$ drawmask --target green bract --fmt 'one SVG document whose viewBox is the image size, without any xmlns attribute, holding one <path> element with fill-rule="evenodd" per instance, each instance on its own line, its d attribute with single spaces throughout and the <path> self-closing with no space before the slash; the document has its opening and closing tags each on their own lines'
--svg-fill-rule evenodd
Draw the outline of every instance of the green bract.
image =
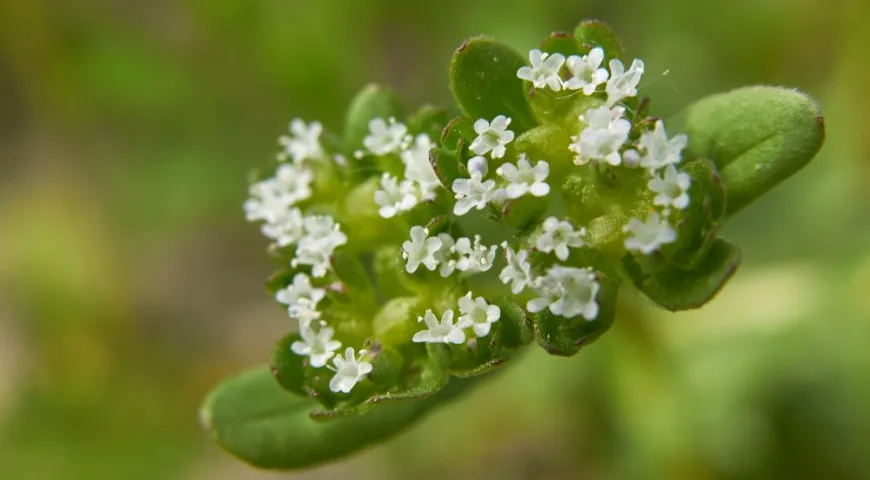
<svg viewBox="0 0 870 480">
<path fill-rule="evenodd" d="M 322 125 L 294 120 L 275 174 L 252 184 L 245 212 L 273 242 L 267 250 L 282 268 L 266 282 L 296 324 L 276 345 L 269 368 L 258 368 L 227 379 L 210 393 L 201 415 L 218 444 L 244 460 L 264 468 L 297 469 L 345 455 L 399 432 L 433 407 L 458 394 L 480 377 L 506 364 L 534 341 L 551 355 L 573 355 L 607 331 L 615 319 L 620 288 L 636 288 L 658 306 L 673 311 L 697 308 L 709 301 L 736 271 L 741 257 L 739 248 L 718 237 L 727 219 L 806 164 L 820 148 L 824 135 L 822 118 L 814 102 L 799 92 L 771 87 L 750 87 L 700 100 L 672 120 L 648 116 L 650 100 L 638 97 L 637 86 L 645 68 L 642 61 L 625 59 L 619 39 L 600 21 L 585 21 L 572 33 L 554 33 L 526 57 L 488 37 L 472 38 L 457 49 L 450 64 L 450 85 L 462 114 L 450 120 L 444 110 L 426 105 L 408 116 L 394 92 L 379 86 L 368 86 L 351 102 L 343 135 L 323 131 Z"/>
</svg>

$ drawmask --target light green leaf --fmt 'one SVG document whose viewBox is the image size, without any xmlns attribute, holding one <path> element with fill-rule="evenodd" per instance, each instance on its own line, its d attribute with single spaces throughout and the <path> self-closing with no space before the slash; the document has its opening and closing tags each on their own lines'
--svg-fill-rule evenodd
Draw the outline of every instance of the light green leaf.
<svg viewBox="0 0 870 480">
<path fill-rule="evenodd" d="M 386 120 L 390 117 L 394 117 L 400 121 L 404 118 L 404 109 L 397 95 L 391 90 L 375 84 L 370 84 L 363 88 L 352 101 L 347 112 L 345 130 L 345 141 L 349 149 L 361 149 L 363 140 L 368 135 L 370 119 L 381 118 Z"/>
<path fill-rule="evenodd" d="M 572 33 L 562 32 L 553 32 L 543 41 L 540 47 L 541 51 L 552 54 L 555 53 L 559 53 L 566 57 L 573 55 L 580 55 L 581 53 L 580 46 Z"/>
<path fill-rule="evenodd" d="M 586 52 L 596 47 L 600 47 L 604 50 L 606 61 L 614 58 L 621 59 L 623 52 L 623 48 L 618 38 L 614 33 L 609 26 L 598 20 L 588 20 L 579 24 L 576 28 L 574 34 L 577 40 Z"/>
</svg>

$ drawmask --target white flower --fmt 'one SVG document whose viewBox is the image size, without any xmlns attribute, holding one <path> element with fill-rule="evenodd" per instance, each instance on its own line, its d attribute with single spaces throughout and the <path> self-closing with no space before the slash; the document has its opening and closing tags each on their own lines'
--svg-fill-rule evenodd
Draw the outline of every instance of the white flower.
<svg viewBox="0 0 870 480">
<path fill-rule="evenodd" d="M 470 178 L 459 178 L 455 179 L 452 185 L 452 190 L 455 194 L 457 201 L 454 206 L 454 214 L 459 216 L 464 215 L 469 212 L 472 208 L 483 209 L 494 198 L 496 191 L 496 185 L 494 180 L 490 179 L 484 181 L 483 178 L 486 173 L 486 163 L 484 157 L 473 157 L 468 163 Z"/>
<path fill-rule="evenodd" d="M 585 245 L 583 238 L 586 232 L 585 228 L 575 231 L 572 225 L 567 221 L 560 221 L 555 217 L 549 217 L 543 223 L 543 231 L 536 241 L 536 248 L 544 253 L 554 252 L 559 259 L 563 261 L 567 259 L 569 255 L 569 247 L 574 248 L 581 247 Z"/>
<path fill-rule="evenodd" d="M 609 63 L 611 74 L 606 86 L 606 91 L 608 96 L 607 105 L 612 106 L 626 97 L 634 97 L 637 93 L 637 86 L 644 72 L 644 63 L 638 59 L 634 60 L 628 71 L 626 71 L 622 62 L 617 59 L 613 59 Z"/>
<path fill-rule="evenodd" d="M 439 272 L 442 278 L 445 278 L 452 274 L 456 267 L 456 261 L 450 258 L 455 252 L 454 246 L 455 242 L 452 236 L 447 233 L 442 232 L 437 235 L 437 238 L 441 240 L 441 246 L 434 256 L 440 265 Z"/>
<path fill-rule="evenodd" d="M 296 252 L 296 256 L 290 264 L 294 267 L 301 265 L 311 265 L 313 277 L 323 277 L 329 268 L 332 253 L 337 247 L 347 243 L 347 236 L 341 231 L 339 226 L 331 216 L 306 216 L 303 221 L 305 234 L 299 241 Z"/>
<path fill-rule="evenodd" d="M 345 357 L 337 356 L 333 358 L 334 367 L 335 374 L 330 381 L 329 387 L 332 392 L 349 393 L 356 384 L 372 371 L 372 365 L 362 360 L 363 356 L 363 351 L 360 352 L 360 356 L 356 358 L 353 348 L 349 347 L 345 350 Z"/>
<path fill-rule="evenodd" d="M 407 128 L 404 124 L 398 122 L 392 117 L 385 121 L 381 118 L 375 118 L 369 121 L 369 135 L 364 138 L 363 145 L 375 155 L 384 155 L 401 149 L 402 145 L 406 140 Z"/>
<path fill-rule="evenodd" d="M 625 242 L 626 248 L 631 251 L 639 251 L 644 254 L 649 254 L 658 249 L 661 245 L 674 242 L 677 238 L 676 231 L 656 212 L 651 212 L 645 222 L 635 218 L 631 218 L 623 230 L 632 234 Z"/>
<path fill-rule="evenodd" d="M 561 91 L 562 87 L 562 81 L 559 75 L 559 71 L 565 62 L 565 57 L 558 53 L 552 54 L 544 53 L 537 49 L 534 49 L 529 52 L 529 59 L 532 67 L 524 66 L 519 69 L 517 73 L 518 78 L 531 82 L 535 88 L 543 88 L 548 86 L 555 91 Z"/>
<path fill-rule="evenodd" d="M 323 152 L 319 142 L 319 138 L 322 132 L 322 125 L 318 122 L 312 122 L 307 125 L 301 119 L 297 118 L 291 121 L 289 128 L 292 136 L 283 136 L 279 138 L 279 143 L 285 148 L 285 154 L 291 157 L 294 163 L 300 163 L 310 158 L 315 158 L 321 156 Z"/>
<path fill-rule="evenodd" d="M 619 165 L 622 161 L 619 150 L 626 141 L 631 127 L 630 122 L 622 117 L 624 111 L 623 107 L 610 108 L 604 106 L 589 110 L 579 118 L 588 125 L 578 136 L 571 137 L 574 142 L 568 148 L 576 154 L 574 163 L 578 165 L 586 164 L 591 160 L 602 161 L 614 166 Z"/>
<path fill-rule="evenodd" d="M 429 153 L 433 146 L 429 137 L 425 134 L 421 134 L 416 137 L 414 145 L 409 149 L 402 151 L 401 156 L 402 160 L 405 165 L 405 179 L 416 183 L 420 189 L 420 198 L 423 200 L 430 200 L 435 198 L 435 189 L 440 185 L 440 181 L 437 176 L 429 160 Z"/>
<path fill-rule="evenodd" d="M 525 154 L 520 154 L 517 165 L 507 163 L 500 166 L 496 169 L 496 173 L 506 179 L 509 183 L 505 190 L 507 197 L 513 199 L 518 198 L 530 192 L 533 196 L 541 197 L 547 195 L 550 191 L 550 187 L 545 181 L 549 173 L 549 164 L 545 161 L 539 161 L 533 168 Z"/>
<path fill-rule="evenodd" d="M 498 246 L 494 245 L 489 247 L 481 244 L 481 236 L 475 235 L 473 245 L 469 238 L 465 237 L 457 239 L 453 249 L 458 255 L 455 266 L 457 270 L 464 272 L 483 272 L 487 271 L 492 267 Z"/>
<path fill-rule="evenodd" d="M 503 242 L 502 246 L 505 251 L 507 266 L 503 268 L 499 274 L 499 278 L 503 284 L 511 284 L 511 290 L 513 294 L 518 294 L 529 285 L 532 283 L 531 266 L 528 260 L 528 252 L 524 250 L 516 252 L 511 248 L 507 242 Z"/>
<path fill-rule="evenodd" d="M 526 309 L 531 313 L 536 313 L 542 311 L 547 308 L 558 299 L 562 292 L 561 286 L 558 278 L 550 275 L 549 270 L 547 275 L 536 277 L 531 284 L 538 297 L 527 301 Z"/>
<path fill-rule="evenodd" d="M 622 157 L 622 165 L 628 168 L 636 168 L 641 166 L 641 162 L 642 158 L 640 154 L 636 149 L 631 148 L 624 151 Z"/>
<path fill-rule="evenodd" d="M 663 121 L 660 120 L 656 122 L 653 132 L 643 132 L 638 143 L 640 147 L 645 153 L 641 160 L 641 166 L 648 169 L 653 170 L 678 163 L 681 161 L 681 153 L 688 143 L 688 137 L 684 134 L 679 134 L 668 140 Z"/>
<path fill-rule="evenodd" d="M 604 52 L 602 48 L 596 47 L 591 50 L 587 56 L 581 57 L 575 55 L 568 57 L 566 64 L 573 77 L 564 82 L 564 87 L 569 90 L 577 90 L 582 89 L 585 95 L 592 95 L 600 84 L 604 83 L 609 78 L 609 72 L 604 68 L 600 68 L 602 62 L 604 58 Z"/>
<path fill-rule="evenodd" d="M 310 169 L 292 164 L 282 164 L 278 166 L 274 179 L 274 188 L 280 192 L 290 204 L 294 204 L 311 196 L 311 192 L 310 185 L 313 180 L 313 173 Z"/>
<path fill-rule="evenodd" d="M 333 249 L 326 243 L 311 241 L 304 243 L 300 243 L 296 251 L 296 255 L 291 262 L 291 266 L 295 268 L 300 265 L 307 265 L 311 266 L 311 273 L 313 277 L 319 278 L 325 276 L 330 266 L 330 261 Z"/>
<path fill-rule="evenodd" d="M 495 159 L 503 157 L 505 153 L 507 144 L 514 140 L 515 135 L 513 131 L 507 129 L 510 124 L 511 119 L 502 115 L 497 115 L 491 123 L 485 119 L 478 119 L 474 124 L 474 130 L 478 135 L 472 142 L 469 149 L 477 155 L 484 155 L 491 152 L 491 157 Z"/>
<path fill-rule="evenodd" d="M 328 360 L 333 357 L 335 351 L 341 347 L 341 342 L 332 339 L 334 332 L 333 328 L 325 327 L 316 332 L 309 327 L 299 331 L 302 341 L 294 341 L 290 348 L 293 352 L 301 356 L 308 356 L 311 367 L 317 368 L 325 366 Z"/>
<path fill-rule="evenodd" d="M 424 322 L 428 330 L 419 331 L 413 336 L 412 341 L 418 343 L 447 343 L 460 344 L 465 341 L 465 335 L 461 328 L 453 322 L 454 310 L 447 310 L 443 313 L 440 323 L 432 310 L 427 310 L 423 317 L 418 317 L 418 322 Z"/>
<path fill-rule="evenodd" d="M 283 164 L 278 167 L 274 176 L 253 184 L 249 188 L 250 197 L 244 204 L 246 219 L 250 221 L 261 220 L 268 222 L 277 222 L 283 217 L 291 206 L 300 201 L 309 198 L 311 194 L 310 185 L 314 177 L 310 170 L 291 164 Z"/>
<path fill-rule="evenodd" d="M 478 297 L 472 300 L 472 292 L 468 292 L 465 296 L 461 297 L 458 301 L 459 310 L 461 314 L 457 323 L 460 328 L 472 327 L 477 337 L 482 337 L 488 335 L 491 329 L 492 324 L 500 319 L 500 310 L 498 306 L 494 305 L 489 305 L 483 297 Z"/>
<path fill-rule="evenodd" d="M 381 180 L 381 188 L 374 193 L 374 200 L 380 207 L 378 211 L 380 216 L 384 218 L 390 218 L 401 212 L 409 210 L 415 206 L 418 202 L 413 184 L 407 180 L 399 183 L 396 178 L 387 173 L 383 173 Z"/>
<path fill-rule="evenodd" d="M 317 311 L 315 303 L 308 299 L 303 298 L 288 306 L 288 313 L 291 318 L 297 320 L 300 330 L 308 329 L 315 320 L 319 320 L 321 317 L 321 313 Z"/>
<path fill-rule="evenodd" d="M 549 305 L 549 309 L 553 314 L 569 318 L 581 315 L 588 320 L 592 320 L 597 317 L 599 309 L 596 299 L 600 287 L 592 268 L 575 268 L 556 265 L 548 271 L 548 276 L 558 280 L 560 288 L 560 294 L 557 300 Z"/>
<path fill-rule="evenodd" d="M 667 208 L 672 207 L 679 209 L 685 209 L 689 203 L 689 199 L 688 190 L 691 184 L 691 178 L 686 172 L 678 172 L 676 168 L 671 164 L 665 168 L 663 178 L 656 173 L 648 184 L 648 188 L 653 192 L 657 194 L 653 201 L 655 205 L 662 206 Z"/>
<path fill-rule="evenodd" d="M 435 256 L 442 245 L 442 241 L 436 237 L 428 237 L 429 231 L 423 227 L 419 226 L 415 226 L 410 229 L 410 241 L 405 241 L 402 246 L 403 250 L 403 257 L 406 261 L 406 271 L 413 274 L 418 268 L 421 263 L 430 271 L 434 271 L 438 265 L 438 261 Z"/>
<path fill-rule="evenodd" d="M 281 303 L 289 307 L 302 300 L 309 301 L 315 306 L 325 297 L 325 290 L 320 288 L 313 287 L 309 277 L 303 273 L 297 273 L 293 278 L 292 283 L 276 293 L 276 300 Z"/>
<path fill-rule="evenodd" d="M 261 232 L 268 238 L 273 239 L 280 248 L 298 242 L 304 235 L 303 216 L 299 209 L 294 207 L 286 210 L 272 221 L 265 223 L 261 226 Z"/>
</svg>

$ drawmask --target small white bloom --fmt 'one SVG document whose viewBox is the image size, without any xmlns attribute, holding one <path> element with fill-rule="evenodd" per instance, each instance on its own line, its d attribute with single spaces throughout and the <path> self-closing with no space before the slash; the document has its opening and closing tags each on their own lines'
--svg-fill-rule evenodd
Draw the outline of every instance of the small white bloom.
<svg viewBox="0 0 870 480">
<path fill-rule="evenodd" d="M 300 163 L 311 158 L 316 158 L 322 155 L 322 149 L 319 142 L 319 138 L 322 132 L 322 125 L 318 122 L 311 122 L 307 126 L 303 120 L 296 118 L 291 121 L 289 128 L 292 136 L 283 136 L 279 138 L 279 143 L 284 147 L 286 155 L 291 157 L 294 163 Z"/>
<path fill-rule="evenodd" d="M 626 71 L 622 62 L 617 59 L 613 59 L 609 63 L 611 74 L 606 86 L 606 91 L 608 96 L 607 105 L 612 106 L 626 97 L 634 97 L 637 93 L 637 87 L 644 72 L 644 63 L 638 59 L 634 60 L 628 71 Z"/>
<path fill-rule="evenodd" d="M 622 117 L 625 110 L 621 107 L 610 108 L 604 106 L 589 110 L 579 119 L 587 124 L 586 128 L 577 136 L 571 138 L 575 141 L 568 148 L 576 154 L 574 163 L 578 165 L 586 164 L 591 160 L 602 161 L 614 166 L 619 165 L 622 160 L 619 150 L 626 141 L 631 128 L 630 122 Z"/>
<path fill-rule="evenodd" d="M 327 248 L 331 251 L 337 247 L 347 243 L 347 236 L 340 230 L 340 226 L 333 217 L 326 215 L 313 215 L 304 217 L 303 223 L 305 231 L 305 235 L 300 241 L 300 247 L 307 242 L 315 243 Z"/>
<path fill-rule="evenodd" d="M 282 164 L 278 166 L 274 179 L 275 187 L 286 199 L 290 204 L 294 204 L 311 196 L 311 192 L 310 185 L 313 180 L 313 173 L 310 169 L 292 164 Z"/>
<path fill-rule="evenodd" d="M 584 246 L 585 227 L 575 231 L 572 225 L 567 221 L 560 221 L 555 217 L 549 217 L 543 223 L 543 231 L 536 241 L 536 248 L 544 253 L 554 252 L 559 259 L 563 261 L 567 259 L 569 255 L 569 248 L 576 248 Z"/>
<path fill-rule="evenodd" d="M 274 240 L 279 247 L 282 247 L 296 243 L 305 235 L 302 214 L 299 209 L 294 207 L 286 210 L 272 221 L 265 223 L 261 226 L 261 232 L 268 238 Z"/>
<path fill-rule="evenodd" d="M 300 243 L 296 251 L 296 255 L 291 262 L 291 266 L 295 268 L 300 265 L 310 265 L 312 276 L 318 278 L 325 276 L 330 267 L 330 262 L 333 249 L 326 243 L 311 241 L 310 242 Z"/>
<path fill-rule="evenodd" d="M 402 160 L 405 165 L 405 179 L 414 182 L 419 186 L 421 200 L 433 200 L 435 196 L 435 189 L 441 184 L 429 160 L 429 153 L 433 146 L 431 139 L 425 134 L 421 134 L 416 137 L 414 145 L 401 153 Z"/>
<path fill-rule="evenodd" d="M 418 343 L 447 343 L 460 344 L 465 341 L 465 334 L 459 326 L 454 324 L 453 320 L 454 314 L 454 310 L 446 310 L 443 314 L 440 322 L 431 310 L 427 310 L 423 317 L 418 317 L 418 322 L 424 322 L 428 330 L 419 331 L 413 336 L 412 341 Z"/>
<path fill-rule="evenodd" d="M 369 135 L 364 138 L 363 145 L 375 155 L 384 155 L 401 149 L 402 145 L 406 140 L 407 128 L 404 124 L 398 122 L 392 117 L 386 121 L 381 118 L 374 118 L 369 123 Z"/>
<path fill-rule="evenodd" d="M 676 231 L 656 212 L 651 212 L 645 222 L 636 218 L 631 218 L 623 230 L 632 234 L 625 242 L 626 248 L 631 251 L 639 251 L 644 254 L 649 254 L 658 249 L 661 245 L 671 243 L 677 240 L 677 236 Z"/>
<path fill-rule="evenodd" d="M 679 209 L 685 209 L 689 203 L 689 199 L 688 190 L 691 184 L 691 178 L 686 172 L 678 172 L 672 163 L 665 168 L 663 178 L 656 173 L 648 184 L 648 188 L 653 192 L 657 194 L 653 201 L 655 205 L 668 208 L 673 207 Z"/>
<path fill-rule="evenodd" d="M 288 306 L 288 315 L 298 322 L 300 331 L 309 328 L 313 322 L 321 318 L 321 313 L 316 309 L 316 305 L 309 299 L 303 298 Z"/>
<path fill-rule="evenodd" d="M 518 78 L 531 82 L 535 88 L 543 88 L 547 86 L 557 92 L 562 90 L 562 81 L 559 75 L 559 71 L 565 62 L 565 57 L 558 53 L 552 54 L 544 53 L 537 49 L 534 49 L 529 52 L 529 59 L 532 66 L 524 66 L 519 69 L 517 73 Z"/>
<path fill-rule="evenodd" d="M 631 148 L 624 151 L 622 157 L 622 165 L 628 168 L 636 168 L 641 166 L 641 162 L 642 158 L 640 154 L 636 149 Z"/>
<path fill-rule="evenodd" d="M 361 351 L 359 357 L 356 357 L 353 348 L 349 347 L 345 350 L 345 357 L 337 356 L 333 358 L 334 367 L 335 374 L 330 382 L 329 387 L 332 392 L 349 393 L 356 384 L 372 371 L 372 366 L 370 363 L 363 361 L 363 352 Z"/>
<path fill-rule="evenodd" d="M 496 173 L 506 179 L 509 183 L 505 190 L 507 197 L 513 199 L 518 198 L 530 192 L 533 196 L 541 197 L 547 195 L 550 191 L 550 187 L 545 181 L 549 173 L 549 164 L 545 161 L 538 161 L 536 165 L 532 167 L 526 155 L 520 154 L 517 165 L 507 163 L 500 166 L 496 169 Z"/>
<path fill-rule="evenodd" d="M 573 76 L 564 83 L 564 87 L 569 90 L 577 90 L 582 89 L 585 95 L 592 95 L 600 84 L 606 82 L 609 77 L 609 72 L 604 68 L 600 68 L 602 62 L 604 58 L 604 50 L 600 47 L 596 47 L 591 50 L 588 55 L 581 57 L 575 55 L 568 57 L 566 64 Z"/>
<path fill-rule="evenodd" d="M 492 267 L 498 246 L 494 245 L 489 247 L 482 244 L 480 235 L 475 235 L 473 244 L 469 238 L 465 237 L 457 239 L 453 249 L 458 255 L 455 266 L 457 270 L 464 272 L 483 272 L 487 271 Z"/>
<path fill-rule="evenodd" d="M 511 119 L 503 115 L 497 115 L 491 123 L 485 119 L 478 119 L 474 124 L 474 130 L 478 135 L 472 142 L 469 149 L 477 155 L 484 155 L 491 152 L 491 157 L 495 159 L 503 157 L 505 153 L 507 144 L 514 140 L 515 135 L 513 131 L 507 129 L 510 124 Z"/>
<path fill-rule="evenodd" d="M 538 297 L 532 299 L 527 302 L 526 309 L 531 313 L 536 313 L 548 308 L 553 303 L 558 300 L 559 296 L 562 294 L 562 290 L 559 279 L 549 274 L 549 270 L 547 275 L 540 276 L 535 278 L 531 285 Z"/>
<path fill-rule="evenodd" d="M 324 298 L 325 294 L 324 289 L 314 287 L 311 283 L 310 279 L 305 273 L 297 273 L 293 278 L 291 284 L 276 293 L 276 300 L 281 303 L 289 307 L 302 300 L 306 300 L 310 302 L 315 306 Z"/>
<path fill-rule="evenodd" d="M 501 282 L 505 284 L 510 284 L 512 293 L 518 294 L 533 282 L 531 271 L 531 265 L 528 260 L 528 252 L 524 250 L 516 252 L 511 248 L 507 242 L 503 242 L 502 246 L 505 251 L 507 266 L 503 268 L 499 275 Z"/>
<path fill-rule="evenodd" d="M 681 158 L 681 153 L 688 143 L 688 137 L 684 134 L 678 134 L 669 140 L 665 130 L 664 122 L 660 120 L 656 122 L 653 132 L 643 132 L 638 143 L 640 147 L 645 153 L 641 160 L 641 166 L 651 170 L 655 170 L 666 166 L 675 164 L 680 162 Z"/>
<path fill-rule="evenodd" d="M 458 216 L 464 215 L 474 208 L 479 210 L 485 208 L 488 203 L 492 200 L 495 194 L 496 186 L 495 181 L 491 179 L 484 181 L 481 174 L 476 171 L 471 171 L 471 178 L 459 178 L 455 179 L 452 185 L 452 189 L 455 194 L 457 201 L 454 206 L 454 214 Z"/>
<path fill-rule="evenodd" d="M 381 180 L 381 188 L 374 193 L 374 200 L 380 207 L 378 211 L 380 216 L 384 218 L 393 218 L 397 213 L 407 211 L 414 207 L 418 202 L 413 184 L 407 180 L 399 183 L 396 177 L 394 177 L 387 173 L 383 173 Z"/>
<path fill-rule="evenodd" d="M 557 300 L 549 305 L 549 309 L 553 314 L 569 318 L 581 315 L 588 320 L 592 320 L 597 317 L 599 309 L 596 299 L 600 286 L 596 279 L 594 272 L 591 268 L 577 268 L 554 265 L 548 272 L 548 276 L 558 283 L 560 292 Z"/>
<path fill-rule="evenodd" d="M 452 236 L 447 233 L 442 232 L 437 235 L 437 238 L 441 240 L 441 246 L 434 256 L 440 265 L 439 272 L 442 278 L 445 278 L 452 274 L 456 267 L 456 261 L 450 257 L 455 253 L 454 244 L 455 246 L 455 241 Z"/>
<path fill-rule="evenodd" d="M 302 341 L 294 341 L 290 348 L 293 352 L 301 356 L 308 356 L 311 367 L 317 368 L 325 366 L 328 360 L 334 356 L 334 352 L 341 347 L 341 342 L 332 339 L 334 332 L 333 328 L 325 327 L 316 332 L 309 327 L 299 331 Z"/>
<path fill-rule="evenodd" d="M 249 188 L 250 197 L 244 204 L 246 219 L 250 221 L 261 220 L 273 223 L 280 221 L 291 206 L 300 201 L 309 198 L 311 194 L 310 185 L 313 179 L 313 173 L 306 168 L 302 168 L 292 164 L 283 164 L 278 167 L 274 176 L 253 184 Z"/>
<path fill-rule="evenodd" d="M 492 324 L 500 319 L 500 310 L 498 306 L 494 305 L 489 305 L 483 297 L 478 297 L 472 300 L 472 292 L 468 292 L 465 296 L 461 297 L 458 301 L 459 310 L 461 314 L 457 323 L 460 328 L 465 328 L 472 327 L 477 337 L 482 337 L 488 335 L 491 329 Z"/>
<path fill-rule="evenodd" d="M 413 274 L 418 268 L 421 263 L 430 271 L 434 271 L 438 265 L 438 261 L 435 256 L 443 244 L 440 238 L 434 237 L 428 237 L 429 231 L 423 227 L 419 226 L 415 226 L 410 229 L 410 241 L 403 242 L 403 257 L 406 261 L 406 271 Z"/>
</svg>

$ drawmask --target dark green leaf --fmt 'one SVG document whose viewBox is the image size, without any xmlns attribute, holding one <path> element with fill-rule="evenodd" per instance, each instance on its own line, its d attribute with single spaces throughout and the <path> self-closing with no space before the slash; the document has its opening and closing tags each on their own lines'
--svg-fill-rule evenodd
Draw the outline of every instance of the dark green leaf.
<svg viewBox="0 0 870 480">
<path fill-rule="evenodd" d="M 469 144 L 475 139 L 477 135 L 473 127 L 474 121 L 468 117 L 460 116 L 452 119 L 442 131 L 441 136 L 441 143 L 443 148 L 450 152 L 455 153 L 461 151 L 459 141 L 464 140 L 465 144 Z"/>
<path fill-rule="evenodd" d="M 597 20 L 588 20 L 579 24 L 576 28 L 574 34 L 577 40 L 584 48 L 586 52 L 595 47 L 601 47 L 604 51 L 606 60 L 615 58 L 620 60 L 623 54 L 623 49 L 619 40 L 609 26 Z"/>
<path fill-rule="evenodd" d="M 401 373 L 404 363 L 404 359 L 396 350 L 386 347 L 380 347 L 380 352 L 376 355 L 372 361 L 372 371 L 368 376 L 374 384 L 380 387 L 390 387 L 396 384 Z"/>
<path fill-rule="evenodd" d="M 572 33 L 562 32 L 552 32 L 542 43 L 540 49 L 541 51 L 552 54 L 555 53 L 559 53 L 566 57 L 573 55 L 580 55 L 581 53 L 580 46 Z"/>
<path fill-rule="evenodd" d="M 451 190 L 453 181 L 459 178 L 464 178 L 468 176 L 467 171 L 464 165 L 460 164 L 456 154 L 452 153 L 440 148 L 435 148 L 430 151 L 430 162 L 442 185 L 446 189 Z"/>
<path fill-rule="evenodd" d="M 509 360 L 505 358 L 495 358 L 483 364 L 467 369 L 451 369 L 450 374 L 459 378 L 467 378 L 484 375 L 491 372 L 501 366 L 502 366 Z"/>
<path fill-rule="evenodd" d="M 504 346 L 510 348 L 516 348 L 529 343 L 534 337 L 531 319 L 526 315 L 525 311 L 512 301 L 506 298 L 499 298 L 493 303 L 499 306 L 501 314 L 499 321 L 501 324 L 498 331 L 498 338 L 500 343 Z"/>
<path fill-rule="evenodd" d="M 305 381 L 305 368 L 303 360 L 304 358 L 292 352 L 290 346 L 296 341 L 302 340 L 298 333 L 294 333 L 286 336 L 278 342 L 273 352 L 271 360 L 271 366 L 272 372 L 280 385 L 289 391 L 301 395 L 306 395 L 306 391 L 303 386 Z"/>
<path fill-rule="evenodd" d="M 428 135 L 431 140 L 435 142 L 439 139 L 442 131 L 448 123 L 447 112 L 443 109 L 429 105 L 424 105 L 409 117 L 407 121 L 407 126 L 410 132 L 416 135 L 422 133 Z"/>
<path fill-rule="evenodd" d="M 358 259 L 339 250 L 332 255 L 331 260 L 332 266 L 336 274 L 341 281 L 351 289 L 355 290 L 355 293 L 365 294 L 373 289 L 370 279 L 362 264 Z"/>
<path fill-rule="evenodd" d="M 527 195 L 524 196 L 510 200 L 503 205 L 502 214 L 506 225 L 511 228 L 523 232 L 539 224 L 548 211 L 550 204 L 550 196 L 538 197 Z"/>
</svg>

